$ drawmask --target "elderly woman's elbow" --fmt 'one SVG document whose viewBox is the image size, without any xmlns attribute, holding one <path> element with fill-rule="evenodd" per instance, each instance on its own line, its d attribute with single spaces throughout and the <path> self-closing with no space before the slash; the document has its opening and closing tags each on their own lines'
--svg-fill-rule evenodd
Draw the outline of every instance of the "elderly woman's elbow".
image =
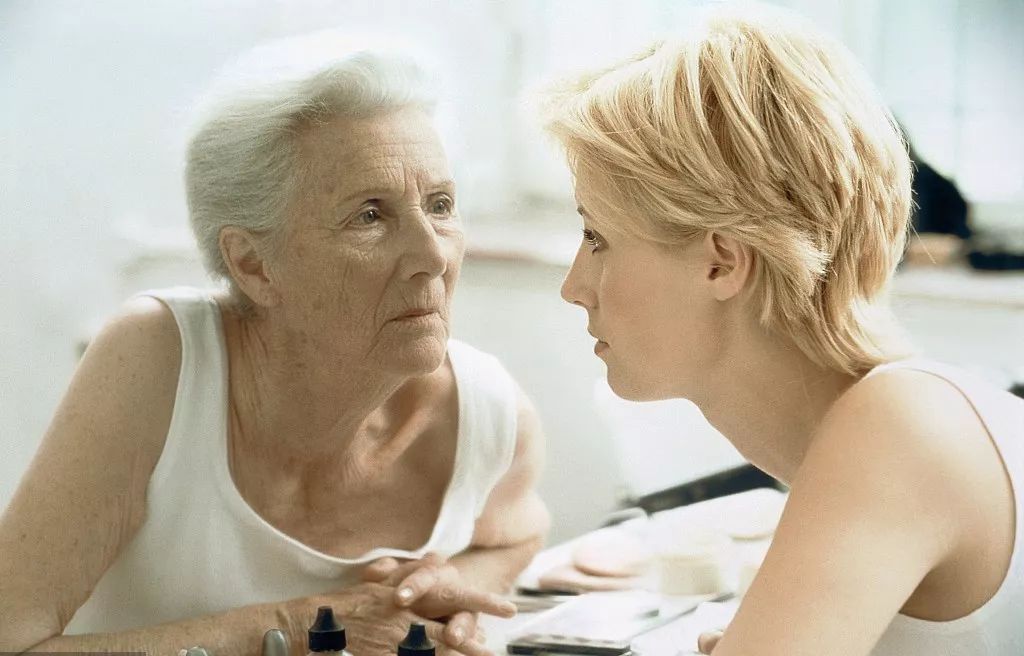
<svg viewBox="0 0 1024 656">
<path fill-rule="evenodd" d="M 521 525 L 526 534 L 524 542 L 534 546 L 534 553 L 542 548 L 546 540 L 551 527 L 551 514 L 543 500 L 537 492 L 532 492 L 525 502 L 521 520 Z"/>
<path fill-rule="evenodd" d="M 8 653 L 19 654 L 36 650 L 48 641 L 61 633 L 61 629 L 49 613 L 38 612 L 27 609 L 13 608 L 7 608 L 5 603 L 12 600 L 6 599 L 0 601 L 0 614 L 4 618 L 0 625 L 0 653 Z"/>
</svg>

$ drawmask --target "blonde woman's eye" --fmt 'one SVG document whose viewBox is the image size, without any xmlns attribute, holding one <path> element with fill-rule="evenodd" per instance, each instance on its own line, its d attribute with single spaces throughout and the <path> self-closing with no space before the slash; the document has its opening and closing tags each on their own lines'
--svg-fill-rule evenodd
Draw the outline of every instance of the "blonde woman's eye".
<svg viewBox="0 0 1024 656">
<path fill-rule="evenodd" d="M 584 228 L 582 232 L 583 232 L 583 236 L 584 242 L 590 246 L 595 250 L 601 245 L 601 241 L 599 235 L 591 229 Z"/>
<path fill-rule="evenodd" d="M 444 196 L 434 200 L 431 206 L 431 213 L 438 215 L 451 215 L 454 210 L 454 204 L 451 198 Z"/>
</svg>

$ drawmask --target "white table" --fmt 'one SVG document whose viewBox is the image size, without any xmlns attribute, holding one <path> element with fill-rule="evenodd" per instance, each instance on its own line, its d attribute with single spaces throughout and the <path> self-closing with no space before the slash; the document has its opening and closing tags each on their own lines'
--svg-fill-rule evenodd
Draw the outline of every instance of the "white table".
<svg viewBox="0 0 1024 656">
<path fill-rule="evenodd" d="M 649 535 L 653 527 L 662 534 L 693 529 L 739 530 L 735 523 L 753 506 L 771 509 L 770 516 L 761 516 L 757 521 L 768 522 L 768 530 L 774 527 L 786 496 L 774 490 L 762 489 L 715 499 L 659 513 L 648 520 L 631 520 L 621 526 L 625 531 Z M 696 653 L 696 641 L 700 633 L 724 627 L 735 613 L 739 601 L 701 603 L 706 597 L 674 598 L 692 603 L 697 609 L 633 640 L 634 651 L 640 656 L 671 656 Z M 541 551 L 519 578 L 518 585 L 534 588 L 540 575 L 558 565 L 570 562 L 573 549 L 584 536 Z M 481 618 L 481 625 L 488 637 L 487 646 L 498 654 L 505 653 L 508 638 L 516 634 L 522 626 L 536 617 L 537 613 L 521 613 L 516 618 L 506 620 L 485 616 Z M 767 548 L 771 538 L 734 540 L 731 556 L 737 561 L 760 557 Z"/>
</svg>

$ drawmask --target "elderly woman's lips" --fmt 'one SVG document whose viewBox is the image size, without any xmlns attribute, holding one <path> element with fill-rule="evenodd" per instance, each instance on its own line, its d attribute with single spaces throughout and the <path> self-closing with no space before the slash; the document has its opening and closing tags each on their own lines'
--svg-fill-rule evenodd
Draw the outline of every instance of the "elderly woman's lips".
<svg viewBox="0 0 1024 656">
<path fill-rule="evenodd" d="M 392 320 L 399 321 L 407 322 L 427 320 L 438 314 L 437 310 L 428 310 L 424 309 L 422 310 L 416 310 L 405 313 Z"/>
<path fill-rule="evenodd" d="M 595 355 L 599 355 L 610 347 L 606 342 L 598 340 L 595 345 L 594 349 Z"/>
</svg>

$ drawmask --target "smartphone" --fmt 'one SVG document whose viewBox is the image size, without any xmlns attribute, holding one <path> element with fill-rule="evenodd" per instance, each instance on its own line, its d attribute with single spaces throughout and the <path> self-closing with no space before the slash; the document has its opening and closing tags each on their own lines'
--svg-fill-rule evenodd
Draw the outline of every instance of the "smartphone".
<svg viewBox="0 0 1024 656">
<path fill-rule="evenodd" d="M 507 644 L 507 653 L 515 655 L 550 656 L 576 655 L 595 656 L 632 656 L 633 652 L 628 641 L 622 642 L 603 640 L 591 640 L 560 635 L 526 634 Z"/>
</svg>

